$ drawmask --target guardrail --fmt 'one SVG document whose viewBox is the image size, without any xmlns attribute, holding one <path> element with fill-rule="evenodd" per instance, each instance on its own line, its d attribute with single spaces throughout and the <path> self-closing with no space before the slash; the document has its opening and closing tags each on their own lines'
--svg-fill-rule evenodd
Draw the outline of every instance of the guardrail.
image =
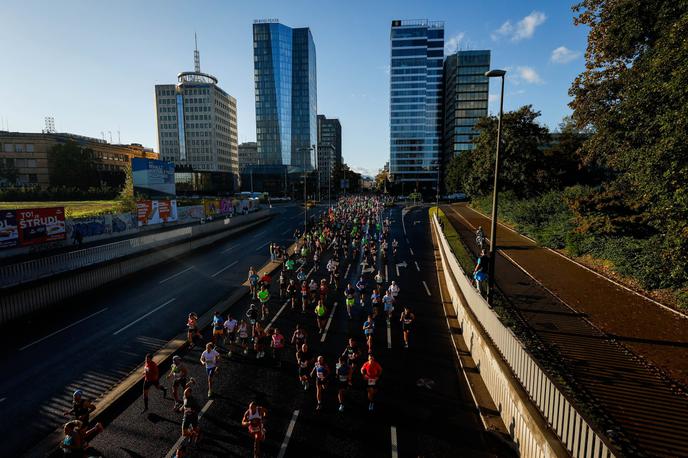
<svg viewBox="0 0 688 458">
<path fill-rule="evenodd" d="M 444 270 L 453 305 L 460 322 L 467 322 L 467 311 L 463 308 L 465 303 L 499 352 L 501 357 L 544 419 L 566 449 L 574 458 L 614 458 L 606 438 L 597 432 L 578 412 L 527 351 L 522 343 L 509 328 L 502 324 L 495 312 L 490 308 L 486 301 L 474 287 L 472 281 L 461 267 L 449 245 L 435 215 L 433 222 L 440 241 L 442 258 L 449 265 Z M 500 414 L 520 447 L 522 456 L 549 456 L 542 444 L 535 440 L 526 426 L 526 420 L 519 410 L 518 400 L 511 396 L 505 379 L 493 365 L 481 364 L 478 369 L 496 405 L 500 406 Z M 474 336 L 464 331 L 464 337 L 471 351 L 482 351 L 473 341 Z M 490 355 L 483 352 L 480 359 L 490 360 Z"/>
</svg>

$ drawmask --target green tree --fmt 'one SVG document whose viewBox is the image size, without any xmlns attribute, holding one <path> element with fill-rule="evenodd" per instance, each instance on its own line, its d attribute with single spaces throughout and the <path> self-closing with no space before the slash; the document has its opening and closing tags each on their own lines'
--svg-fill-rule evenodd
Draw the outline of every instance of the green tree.
<svg viewBox="0 0 688 458">
<path fill-rule="evenodd" d="M 12 186 L 16 184 L 18 177 L 18 171 L 14 164 L 14 161 L 11 159 L 6 159 L 4 160 L 0 159 L 0 183 L 3 183 Z"/>
<path fill-rule="evenodd" d="M 573 7 L 577 15 L 575 22 L 590 28 L 586 53 L 586 69 L 575 80 L 570 90 L 574 119 L 579 127 L 591 126 L 595 131 L 582 147 L 586 161 L 603 164 L 613 171 L 613 180 L 605 187 L 611 192 L 620 192 L 627 209 L 636 209 L 636 216 L 664 236 L 660 256 L 668 267 L 667 276 L 678 286 L 688 283 L 688 144 L 685 139 L 688 128 L 688 16 L 688 2 L 680 0 L 585 0 Z"/>
<path fill-rule="evenodd" d="M 92 150 L 82 148 L 73 141 L 53 146 L 49 152 L 48 156 L 50 171 L 50 184 L 54 187 L 74 187 L 83 190 L 100 186 L 100 181 L 96 167 L 97 161 L 94 156 Z"/>
</svg>

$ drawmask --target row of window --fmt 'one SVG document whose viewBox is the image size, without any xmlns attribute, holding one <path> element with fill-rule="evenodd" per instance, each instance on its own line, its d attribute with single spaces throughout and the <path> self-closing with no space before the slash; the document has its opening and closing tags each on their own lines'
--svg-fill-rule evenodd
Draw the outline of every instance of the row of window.
<svg viewBox="0 0 688 458">
<path fill-rule="evenodd" d="M 393 28 L 391 32 L 391 39 L 400 38 L 411 38 L 426 37 L 429 39 L 444 39 L 444 29 L 429 29 L 426 27 L 420 27 L 418 28 Z"/>
<path fill-rule="evenodd" d="M 34 144 L 20 144 L 4 143 L 2 151 L 7 152 L 34 152 Z"/>
<path fill-rule="evenodd" d="M 429 49 L 425 47 L 420 48 L 392 48 L 392 57 L 403 57 L 407 56 L 428 57 L 443 57 L 444 51 L 442 48 L 438 49 Z"/>
</svg>

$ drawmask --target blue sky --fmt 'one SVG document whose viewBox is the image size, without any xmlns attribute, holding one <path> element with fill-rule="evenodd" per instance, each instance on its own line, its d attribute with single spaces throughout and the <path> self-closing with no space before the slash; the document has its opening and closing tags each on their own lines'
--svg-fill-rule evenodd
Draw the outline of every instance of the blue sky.
<svg viewBox="0 0 688 458">
<path fill-rule="evenodd" d="M 508 69 L 504 109 L 530 104 L 542 112 L 541 122 L 553 128 L 569 113 L 567 92 L 574 77 L 583 70 L 587 29 L 574 26 L 569 1 L 461 1 L 305 1 L 117 1 L 110 2 L 59 0 L 39 1 L 3 0 L 0 12 L 0 55 L 4 64 L 0 77 L 0 125 L 15 131 L 41 131 L 45 116 L 54 116 L 57 130 L 98 137 L 110 131 L 116 143 L 118 130 L 124 143 L 137 142 L 157 149 L 153 92 L 154 84 L 175 82 L 177 72 L 193 69 L 193 34 L 198 33 L 202 70 L 218 77 L 221 87 L 238 99 L 239 142 L 255 140 L 255 121 L 251 27 L 254 19 L 275 18 L 292 27 L 311 27 L 317 51 L 319 113 L 342 120 L 344 160 L 354 168 L 372 174 L 389 159 L 389 27 L 392 19 L 425 19 L 445 21 L 445 40 L 449 51 L 456 49 L 492 49 L 492 67 Z M 491 88 L 491 111 L 496 111 L 498 88 L 495 82 Z"/>
</svg>

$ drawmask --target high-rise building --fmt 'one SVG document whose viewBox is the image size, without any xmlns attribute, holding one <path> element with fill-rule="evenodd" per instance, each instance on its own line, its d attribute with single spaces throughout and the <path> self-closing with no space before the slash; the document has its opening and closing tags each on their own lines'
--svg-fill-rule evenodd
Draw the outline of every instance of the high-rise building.
<svg viewBox="0 0 688 458">
<path fill-rule="evenodd" d="M 318 121 L 318 145 L 322 145 L 331 144 L 334 148 L 334 157 L 335 163 L 341 165 L 342 161 L 342 148 L 341 125 L 339 119 L 335 118 L 328 118 L 323 115 L 318 115 L 317 119 Z"/>
<path fill-rule="evenodd" d="M 411 182 L 418 185 L 419 190 L 436 188 L 441 149 L 442 129 L 442 98 L 444 42 L 444 22 L 421 20 L 394 20 L 391 25 L 390 134 L 390 171 L 392 179 L 396 182 Z"/>
<path fill-rule="evenodd" d="M 239 169 L 241 173 L 246 167 L 256 165 L 261 165 L 260 155 L 258 155 L 257 144 L 256 142 L 246 142 L 238 145 Z"/>
<path fill-rule="evenodd" d="M 195 71 L 179 73 L 177 84 L 155 85 L 156 118 L 158 134 L 158 145 L 161 159 L 173 162 L 183 168 L 198 171 L 213 171 L 233 173 L 237 185 L 239 175 L 237 117 L 236 99 L 219 87 L 217 77 L 200 72 L 200 58 L 195 50 Z"/>
<path fill-rule="evenodd" d="M 312 169 L 315 165 L 315 153 L 311 147 L 317 143 L 317 103 L 316 54 L 314 42 L 309 28 L 290 28 L 274 20 L 258 20 L 253 23 L 255 92 L 256 104 L 256 129 L 258 153 L 265 164 L 277 164 Z"/>
<path fill-rule="evenodd" d="M 488 115 L 489 87 L 489 80 L 484 74 L 489 70 L 490 62 L 490 50 L 476 50 L 474 51 L 460 51 L 446 57 L 444 64 L 444 120 L 443 143 L 443 161 L 446 165 L 453 157 L 464 152 L 472 150 L 474 146 L 472 142 L 477 133 L 474 128 L 478 120 Z"/>
</svg>

